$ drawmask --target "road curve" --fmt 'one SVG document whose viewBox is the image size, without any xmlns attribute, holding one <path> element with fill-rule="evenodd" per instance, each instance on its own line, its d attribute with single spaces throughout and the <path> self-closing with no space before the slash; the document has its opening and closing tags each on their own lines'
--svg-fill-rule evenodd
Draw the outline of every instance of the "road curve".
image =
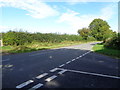
<svg viewBox="0 0 120 90">
<path fill-rule="evenodd" d="M 10 55 L 6 55 L 2 56 L 2 77 L 3 81 L 2 84 L 2 88 L 27 88 L 29 89 L 34 88 L 38 89 L 39 88 L 58 88 L 62 87 L 67 88 L 76 88 L 74 87 L 83 88 L 89 88 L 106 87 L 110 88 L 119 86 L 119 82 L 118 63 L 118 59 L 114 59 L 106 56 L 95 53 L 91 51 L 92 46 L 96 44 L 98 42 L 93 42 L 95 43 L 89 43 L 71 46 L 48 50 L 37 51 L 33 52 L 25 53 Z"/>
</svg>

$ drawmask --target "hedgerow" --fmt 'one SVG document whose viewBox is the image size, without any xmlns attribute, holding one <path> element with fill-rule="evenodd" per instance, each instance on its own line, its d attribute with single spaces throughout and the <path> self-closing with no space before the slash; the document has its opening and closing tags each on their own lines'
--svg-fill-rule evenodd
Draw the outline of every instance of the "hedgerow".
<svg viewBox="0 0 120 90">
<path fill-rule="evenodd" d="M 9 31 L 5 33 L 2 33 L 3 42 L 4 46 L 11 45 L 20 46 L 18 45 L 23 45 L 27 43 L 29 44 L 30 43 L 35 42 L 39 42 L 43 43 L 41 42 L 55 43 L 59 43 L 63 41 L 82 41 L 83 39 L 81 36 L 77 35 L 62 34 L 50 33 L 31 33 L 20 31 Z"/>
</svg>

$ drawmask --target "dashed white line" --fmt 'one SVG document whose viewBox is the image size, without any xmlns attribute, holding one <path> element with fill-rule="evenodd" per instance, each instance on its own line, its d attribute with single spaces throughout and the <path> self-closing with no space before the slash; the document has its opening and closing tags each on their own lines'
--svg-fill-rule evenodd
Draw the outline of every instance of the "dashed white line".
<svg viewBox="0 0 120 90">
<path fill-rule="evenodd" d="M 83 56 L 79 56 L 79 58 L 81 57 Z"/>
<path fill-rule="evenodd" d="M 55 68 L 51 70 L 50 71 L 50 72 L 54 72 L 58 70 L 59 69 Z"/>
<path fill-rule="evenodd" d="M 68 61 L 68 62 L 65 63 L 68 64 L 72 61 Z"/>
<path fill-rule="evenodd" d="M 75 61 L 75 59 L 72 59 L 72 61 Z"/>
<path fill-rule="evenodd" d="M 66 72 L 68 70 L 63 70 L 59 72 L 58 73 L 58 74 L 62 74 Z"/>
<path fill-rule="evenodd" d="M 47 75 L 48 75 L 48 73 L 44 73 L 40 75 L 35 78 L 40 79 Z"/>
<path fill-rule="evenodd" d="M 79 59 L 79 57 L 75 58 L 78 59 Z"/>
<path fill-rule="evenodd" d="M 35 81 L 32 80 L 28 80 L 30 81 L 27 81 L 15 87 L 18 88 L 22 88 L 27 85 Z"/>
<path fill-rule="evenodd" d="M 57 77 L 58 76 L 54 75 L 50 77 L 46 79 L 44 80 L 48 82 L 49 82 Z"/>
<path fill-rule="evenodd" d="M 40 83 L 36 85 L 29 89 L 30 90 L 34 90 L 39 88 L 44 85 Z"/>
<path fill-rule="evenodd" d="M 105 77 L 109 78 L 120 79 L 120 77 L 108 75 L 95 73 L 88 72 L 80 71 L 72 70 L 60 68 L 57 69 L 62 70 L 66 70 L 70 72 L 80 73 L 85 74 L 97 76 Z"/>
<path fill-rule="evenodd" d="M 66 64 L 63 64 L 58 67 L 62 67 Z"/>
</svg>

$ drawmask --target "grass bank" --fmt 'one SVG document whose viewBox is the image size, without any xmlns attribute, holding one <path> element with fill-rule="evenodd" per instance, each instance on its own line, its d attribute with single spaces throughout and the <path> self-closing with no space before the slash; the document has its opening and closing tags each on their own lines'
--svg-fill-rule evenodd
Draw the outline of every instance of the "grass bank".
<svg viewBox="0 0 120 90">
<path fill-rule="evenodd" d="M 87 41 L 81 41 L 83 42 L 75 41 L 63 41 L 65 42 L 57 43 L 50 43 L 44 42 L 46 43 L 33 42 L 29 44 L 26 43 L 25 45 L 15 46 L 6 46 L 0 47 L 2 50 L 2 54 L 4 54 L 2 55 L 7 54 L 22 53 L 35 51 L 40 50 L 50 49 L 62 47 L 67 46 L 76 45 L 84 43 L 87 43 Z"/>
<path fill-rule="evenodd" d="M 104 45 L 102 44 L 97 44 L 92 48 L 94 52 L 95 52 L 109 56 L 114 57 L 112 58 L 120 59 L 120 50 L 112 49 L 104 47 Z"/>
</svg>

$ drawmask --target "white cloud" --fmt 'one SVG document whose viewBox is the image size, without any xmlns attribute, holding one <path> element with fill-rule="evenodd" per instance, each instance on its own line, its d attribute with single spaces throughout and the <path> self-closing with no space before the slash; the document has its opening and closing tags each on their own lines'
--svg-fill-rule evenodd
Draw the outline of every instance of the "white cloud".
<svg viewBox="0 0 120 90">
<path fill-rule="evenodd" d="M 100 13 L 94 14 L 81 15 L 80 13 L 70 10 L 69 10 L 65 13 L 63 13 L 60 17 L 57 22 L 60 23 L 65 22 L 65 23 L 70 25 L 70 26 L 73 30 L 77 30 L 82 28 L 90 26 L 89 25 L 91 21 L 92 23 L 92 19 L 93 20 L 96 18 L 100 18 L 104 20 L 108 20 L 111 19 L 112 15 L 113 17 L 114 11 L 114 6 L 113 5 L 109 5 L 105 7 L 100 10 Z"/>
<path fill-rule="evenodd" d="M 39 0 L 0 0 L 0 7 L 12 7 L 22 9 L 27 11 L 28 13 L 25 15 L 29 15 L 35 18 L 45 18 L 50 16 L 54 16 L 59 14 L 60 13 L 56 10 L 55 9 L 54 7 L 51 7 L 45 3 L 44 3 Z"/>
</svg>

